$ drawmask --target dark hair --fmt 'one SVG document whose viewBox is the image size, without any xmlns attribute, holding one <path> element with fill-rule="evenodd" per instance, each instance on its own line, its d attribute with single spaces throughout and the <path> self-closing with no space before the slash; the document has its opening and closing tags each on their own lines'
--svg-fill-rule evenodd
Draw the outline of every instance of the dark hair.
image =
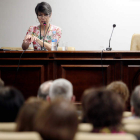
<svg viewBox="0 0 140 140">
<path fill-rule="evenodd" d="M 88 103 L 88 97 L 89 95 L 88 94 L 92 93 L 94 89 L 95 88 L 88 88 L 90 89 L 86 89 L 83 93 L 81 100 L 82 104 L 82 113 L 83 111 L 82 115 L 82 119 L 81 123 L 87 123 L 86 109 L 86 105 L 88 105 L 87 101 Z"/>
<path fill-rule="evenodd" d="M 89 90 L 90 93 L 87 94 L 87 98 L 85 112 L 89 122 L 93 124 L 94 128 L 111 127 L 116 127 L 117 129 L 118 125 L 120 125 L 122 117 L 123 109 L 124 111 L 124 106 L 123 102 L 121 98 L 118 94 L 116 94 L 109 90 L 102 88 L 101 89 L 97 89 Z"/>
<path fill-rule="evenodd" d="M 136 86 L 132 94 L 131 99 L 131 106 L 133 106 L 135 111 L 135 115 L 138 116 L 140 116 L 140 85 L 139 85 L 137 86 Z"/>
<path fill-rule="evenodd" d="M 47 15 L 51 15 L 52 11 L 52 8 L 51 7 L 48 3 L 44 2 L 40 2 L 42 3 L 38 3 L 35 9 L 35 12 L 38 17 L 38 12 L 41 12 Z"/>
<path fill-rule="evenodd" d="M 46 140 L 73 140 L 75 134 L 77 130 L 78 123 L 77 112 L 76 114 L 76 109 L 71 103 L 67 101 L 62 101 L 64 100 L 60 99 L 59 100 L 52 102 L 48 105 L 44 105 L 40 111 L 37 115 L 35 121 L 34 128 L 35 126 L 34 131 L 35 131 L 39 132 L 43 139 Z"/>
<path fill-rule="evenodd" d="M 24 98 L 20 91 L 15 88 L 11 87 L 1 87 L 0 90 L 0 113 L 1 111 L 0 118 L 0 122 L 14 122 L 20 109 L 24 102 Z"/>
</svg>

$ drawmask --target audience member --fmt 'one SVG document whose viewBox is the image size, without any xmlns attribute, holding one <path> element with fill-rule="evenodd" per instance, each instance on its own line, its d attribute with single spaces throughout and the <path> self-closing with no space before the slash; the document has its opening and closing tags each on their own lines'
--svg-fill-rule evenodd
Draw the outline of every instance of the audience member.
<svg viewBox="0 0 140 140">
<path fill-rule="evenodd" d="M 0 122 L 14 122 L 20 109 L 24 102 L 24 100 L 23 96 L 20 91 L 12 87 L 1 87 L 0 90 L 0 113 L 1 111 L 0 118 Z"/>
<path fill-rule="evenodd" d="M 121 124 L 122 114 L 124 109 L 124 105 L 121 98 L 118 94 L 116 94 L 109 90 L 105 89 L 92 89 L 88 91 L 91 92 L 87 94 L 86 101 L 85 110 L 86 116 L 88 120 L 88 122 L 93 124 L 94 128 L 93 132 L 98 133 L 121 133 L 120 127 L 119 127 Z"/>
<path fill-rule="evenodd" d="M 47 100 L 53 100 L 57 98 L 61 98 L 74 102 L 75 100 L 75 96 L 73 96 L 73 86 L 71 82 L 65 79 L 59 78 L 61 79 L 58 79 L 54 80 L 54 81 L 51 86 L 49 92 L 49 98 L 48 96 Z"/>
<path fill-rule="evenodd" d="M 127 86 L 124 82 L 120 81 L 115 81 L 111 83 L 107 86 L 107 89 L 112 90 L 114 92 L 115 92 L 121 96 L 124 102 L 124 103 L 128 100 L 129 96 L 129 90 Z"/>
<path fill-rule="evenodd" d="M 52 101 L 51 104 L 47 105 L 44 105 L 44 106 L 39 112 L 35 119 L 34 131 L 35 131 L 39 132 L 43 139 L 46 140 L 73 140 L 75 134 L 77 130 L 78 122 L 76 110 L 76 108 L 69 102 L 60 99 L 56 101 Z"/>
<path fill-rule="evenodd" d="M 0 87 L 3 87 L 4 86 L 4 82 L 0 77 Z"/>
<path fill-rule="evenodd" d="M 20 110 L 16 121 L 17 125 L 16 131 L 33 131 L 33 127 L 35 115 L 36 115 L 43 105 L 44 102 L 45 104 L 44 100 L 40 99 L 36 97 L 30 97 L 25 103 Z"/>
<path fill-rule="evenodd" d="M 49 80 L 51 81 L 47 81 L 41 84 L 38 90 L 38 94 L 37 95 L 38 97 L 43 99 L 46 100 L 46 99 L 49 94 L 49 89 L 53 81 Z"/>
<path fill-rule="evenodd" d="M 130 118 L 139 118 L 140 116 L 140 85 L 139 85 L 137 86 L 136 86 L 132 94 L 130 102 L 131 104 L 131 111 L 133 116 Z"/>
<path fill-rule="evenodd" d="M 88 103 L 87 104 L 88 98 L 89 95 L 87 95 L 91 93 L 96 89 L 92 88 L 88 88 L 90 89 L 86 89 L 83 93 L 82 98 L 82 111 L 81 115 L 82 113 L 82 118 L 81 122 L 83 123 L 87 123 L 86 112 L 86 106 Z"/>
</svg>

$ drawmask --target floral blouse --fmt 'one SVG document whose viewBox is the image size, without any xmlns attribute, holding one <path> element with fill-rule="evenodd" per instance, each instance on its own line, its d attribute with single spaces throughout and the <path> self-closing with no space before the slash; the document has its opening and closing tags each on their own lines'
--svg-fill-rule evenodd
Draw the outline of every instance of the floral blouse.
<svg viewBox="0 0 140 140">
<path fill-rule="evenodd" d="M 45 37 L 44 42 L 51 43 L 53 35 L 53 31 L 56 31 L 56 37 L 55 38 L 57 39 L 57 43 L 59 43 L 62 33 L 62 32 L 61 28 L 57 27 L 58 26 L 52 25 L 50 24 L 49 30 L 48 31 Z M 36 26 L 30 26 L 26 34 L 27 35 L 33 35 L 37 37 L 42 40 L 43 40 L 43 36 L 40 37 L 40 25 Z M 41 50 L 41 46 L 35 41 L 33 43 L 34 50 Z"/>
</svg>

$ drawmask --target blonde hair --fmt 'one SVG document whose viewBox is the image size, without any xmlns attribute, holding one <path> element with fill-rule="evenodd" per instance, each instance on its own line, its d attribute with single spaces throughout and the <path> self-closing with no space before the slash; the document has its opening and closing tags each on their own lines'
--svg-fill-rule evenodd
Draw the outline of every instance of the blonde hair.
<svg viewBox="0 0 140 140">
<path fill-rule="evenodd" d="M 120 81 L 115 81 L 111 83 L 107 86 L 107 89 L 112 90 L 114 92 L 115 92 L 121 96 L 124 102 L 126 102 L 128 100 L 129 96 L 129 91 L 127 86 L 124 82 Z"/>
</svg>

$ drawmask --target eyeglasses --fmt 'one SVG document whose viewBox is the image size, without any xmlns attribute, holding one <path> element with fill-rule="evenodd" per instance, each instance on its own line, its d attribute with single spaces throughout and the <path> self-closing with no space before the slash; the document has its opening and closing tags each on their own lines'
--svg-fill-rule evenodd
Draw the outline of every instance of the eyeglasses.
<svg viewBox="0 0 140 140">
<path fill-rule="evenodd" d="M 46 18 L 50 15 L 38 15 L 39 20 L 40 19 L 44 17 L 45 18 Z"/>
</svg>

